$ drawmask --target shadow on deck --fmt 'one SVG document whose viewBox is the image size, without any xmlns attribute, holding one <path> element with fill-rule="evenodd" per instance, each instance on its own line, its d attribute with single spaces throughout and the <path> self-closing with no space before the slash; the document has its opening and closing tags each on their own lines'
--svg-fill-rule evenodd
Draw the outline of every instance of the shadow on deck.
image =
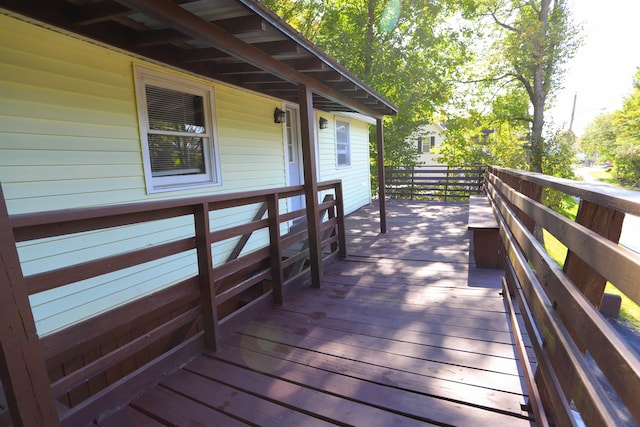
<svg viewBox="0 0 640 427">
<path fill-rule="evenodd" d="M 349 257 L 332 265 L 325 273 L 323 287 L 315 290 L 307 286 L 288 290 L 283 307 L 264 312 L 249 323 L 227 329 L 219 352 L 197 358 L 112 416 L 101 422 L 100 426 L 172 424 L 183 425 L 323 425 L 327 424 L 380 426 L 421 424 L 514 426 L 530 424 L 520 406 L 528 400 L 522 387 L 503 300 L 499 294 L 501 270 L 478 270 L 469 261 L 469 239 L 466 223 L 468 204 L 462 203 L 393 202 L 388 208 L 388 234 L 377 233 L 375 205 L 362 208 L 347 219 Z"/>
</svg>

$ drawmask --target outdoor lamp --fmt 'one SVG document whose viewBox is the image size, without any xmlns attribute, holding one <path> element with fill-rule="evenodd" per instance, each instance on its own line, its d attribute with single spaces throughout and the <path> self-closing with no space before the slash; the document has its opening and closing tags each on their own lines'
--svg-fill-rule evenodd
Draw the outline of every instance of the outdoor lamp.
<svg viewBox="0 0 640 427">
<path fill-rule="evenodd" d="M 281 110 L 280 108 L 276 107 L 274 111 L 274 123 L 284 123 L 286 114 L 285 111 Z"/>
</svg>

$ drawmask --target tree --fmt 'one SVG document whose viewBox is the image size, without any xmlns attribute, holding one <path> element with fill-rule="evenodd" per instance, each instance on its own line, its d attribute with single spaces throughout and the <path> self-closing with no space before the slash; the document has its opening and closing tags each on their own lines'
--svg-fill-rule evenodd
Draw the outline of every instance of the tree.
<svg viewBox="0 0 640 427">
<path fill-rule="evenodd" d="M 583 151 L 587 154 L 595 153 L 600 156 L 600 160 L 612 160 L 614 166 L 613 170 L 616 178 L 623 184 L 640 188 L 640 69 L 634 75 L 633 90 L 629 96 L 625 98 L 622 108 L 614 112 L 598 116 L 588 126 L 579 143 Z"/>
<path fill-rule="evenodd" d="M 530 169 L 539 172 L 543 171 L 545 119 L 544 115 L 545 109 L 554 92 L 560 86 L 564 63 L 574 55 L 579 43 L 578 33 L 579 29 L 572 23 L 566 0 L 478 0 L 475 14 L 470 16 L 479 24 L 491 31 L 479 30 L 480 34 L 493 41 L 485 50 L 486 56 L 477 62 L 485 64 L 483 72 L 471 81 L 485 91 L 482 95 L 491 100 L 497 96 L 505 95 L 508 102 L 503 103 L 500 109 L 492 114 L 496 118 L 500 117 L 514 126 L 514 121 L 519 121 L 529 127 Z M 528 101 L 528 107 L 524 112 L 521 105 L 525 96 Z M 493 25 L 487 26 L 487 21 Z"/>
<path fill-rule="evenodd" d="M 417 158 L 417 151 L 406 139 L 419 125 L 430 122 L 433 114 L 447 101 L 451 93 L 450 85 L 466 56 L 466 42 L 463 36 L 467 29 L 463 27 L 451 28 L 447 19 L 468 2 L 415 0 L 411 1 L 391 0 L 268 0 L 264 3 L 285 19 L 313 42 L 340 62 L 371 86 L 377 89 L 400 108 L 397 117 L 385 117 L 385 160 L 388 165 L 414 164 Z M 376 144 L 371 144 L 372 166 L 376 159 Z"/>
<path fill-rule="evenodd" d="M 614 131 L 615 127 L 613 123 L 614 117 L 614 113 L 606 113 L 598 116 L 586 127 L 585 131 L 577 143 L 585 155 L 594 162 L 598 157 L 600 161 L 610 161 L 614 159 L 615 153 L 616 134 Z"/>
<path fill-rule="evenodd" d="M 638 69 L 635 76 L 633 84 L 634 88 L 631 94 L 625 99 L 621 110 L 615 112 L 612 122 L 616 136 L 616 147 L 614 161 L 614 171 L 617 177 L 623 184 L 635 187 L 640 189 L 640 69 Z"/>
</svg>

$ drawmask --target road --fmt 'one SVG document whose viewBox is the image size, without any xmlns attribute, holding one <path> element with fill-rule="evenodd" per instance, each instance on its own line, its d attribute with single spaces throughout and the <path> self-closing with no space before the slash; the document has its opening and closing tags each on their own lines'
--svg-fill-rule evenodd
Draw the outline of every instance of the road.
<svg viewBox="0 0 640 427">
<path fill-rule="evenodd" d="M 620 239 L 619 243 L 629 249 L 637 253 L 640 253 L 640 217 L 632 215 L 625 215 Z M 590 172 L 599 168 L 578 168 L 573 171 L 586 182 L 597 182 L 598 180 L 593 177 Z"/>
</svg>

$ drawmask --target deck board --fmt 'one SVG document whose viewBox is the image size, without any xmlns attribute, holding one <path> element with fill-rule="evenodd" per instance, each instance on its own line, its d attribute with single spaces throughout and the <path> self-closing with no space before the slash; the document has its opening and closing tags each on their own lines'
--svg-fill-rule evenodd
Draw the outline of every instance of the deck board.
<svg viewBox="0 0 640 427">
<path fill-rule="evenodd" d="M 327 269 L 321 289 L 305 286 L 285 290 L 284 305 L 257 315 L 249 324 L 230 324 L 218 352 L 197 358 L 130 405 L 127 415 L 135 408 L 147 415 L 159 410 L 155 416 L 162 421 L 182 425 L 218 414 L 237 424 L 302 426 L 331 424 L 367 426 L 412 425 L 507 426 L 532 425 L 521 406 L 527 401 L 500 289 L 502 271 L 477 269 L 470 256 L 466 203 L 396 203 L 389 205 L 388 234 L 379 234 L 375 205 L 367 206 L 347 218 L 348 257 Z"/>
</svg>

